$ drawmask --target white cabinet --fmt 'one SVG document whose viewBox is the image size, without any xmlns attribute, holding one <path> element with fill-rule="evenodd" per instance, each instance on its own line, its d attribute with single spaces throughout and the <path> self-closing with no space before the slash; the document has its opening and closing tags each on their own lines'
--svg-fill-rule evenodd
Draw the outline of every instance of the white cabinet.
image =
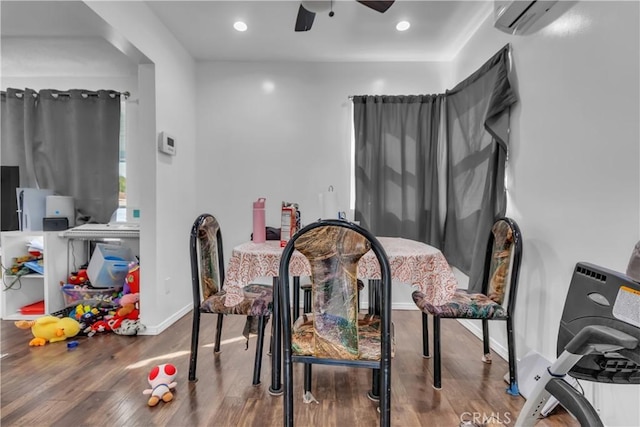
<svg viewBox="0 0 640 427">
<path fill-rule="evenodd" d="M 0 317 L 5 320 L 33 319 L 41 316 L 43 314 L 31 315 L 21 314 L 20 308 L 44 300 L 44 314 L 54 313 L 64 308 L 64 301 L 59 282 L 64 282 L 68 273 L 67 262 L 67 248 L 66 239 L 59 236 L 59 232 L 32 232 L 10 231 L 0 233 L 3 269 L 1 282 L 3 290 L 0 294 Z M 36 238 L 43 238 L 44 248 L 43 264 L 44 268 L 44 274 L 30 274 L 18 277 L 6 273 L 13 263 L 13 258 L 27 255 L 28 243 Z"/>
</svg>

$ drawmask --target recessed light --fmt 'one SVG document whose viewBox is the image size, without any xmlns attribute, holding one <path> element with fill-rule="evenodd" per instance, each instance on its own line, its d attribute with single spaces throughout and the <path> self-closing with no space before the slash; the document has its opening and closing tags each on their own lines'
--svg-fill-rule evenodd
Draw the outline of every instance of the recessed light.
<svg viewBox="0 0 640 427">
<path fill-rule="evenodd" d="M 410 23 L 407 21 L 400 21 L 396 26 L 397 31 L 405 31 L 410 28 Z"/>
<path fill-rule="evenodd" d="M 238 31 L 242 32 L 246 31 L 248 27 L 247 27 L 246 23 L 245 23 L 241 21 L 238 21 L 233 24 L 234 29 L 235 29 Z"/>
</svg>

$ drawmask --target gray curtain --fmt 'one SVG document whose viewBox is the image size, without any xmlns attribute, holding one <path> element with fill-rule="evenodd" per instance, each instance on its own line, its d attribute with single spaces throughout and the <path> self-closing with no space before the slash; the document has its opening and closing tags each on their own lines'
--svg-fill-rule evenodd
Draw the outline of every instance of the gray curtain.
<svg viewBox="0 0 640 427">
<path fill-rule="evenodd" d="M 355 220 L 378 236 L 397 236 L 425 242 L 440 247 L 441 238 L 438 193 L 437 160 L 440 123 L 443 95 L 418 95 L 414 96 L 353 96 L 355 136 Z"/>
<path fill-rule="evenodd" d="M 508 79 L 508 64 L 509 46 L 507 45 L 496 54 L 471 76 L 446 93 L 447 149 L 447 202 L 445 222 L 443 252 L 450 264 L 455 266 L 469 276 L 469 290 L 480 293 L 482 285 L 482 274 L 487 242 L 491 226 L 495 218 L 506 213 L 506 193 L 504 185 L 504 177 L 508 144 L 509 107 L 517 101 Z"/>
<path fill-rule="evenodd" d="M 30 89 L 24 91 L 10 88 L 0 94 L 1 108 L 0 113 L 1 121 L 0 162 L 2 166 L 18 166 L 20 183 L 21 187 L 37 188 L 33 163 L 33 147 L 36 125 L 36 105 L 37 93 Z"/>
<path fill-rule="evenodd" d="M 108 222 L 118 206 L 118 181 L 120 114 L 120 96 L 118 92 L 103 90 L 95 92 L 80 90 L 59 91 L 53 90 L 42 90 L 37 94 L 31 90 L 8 89 L 2 96 L 2 132 L 1 165 L 20 166 L 21 186 L 55 190 L 56 194 L 74 196 L 78 222 Z"/>
</svg>

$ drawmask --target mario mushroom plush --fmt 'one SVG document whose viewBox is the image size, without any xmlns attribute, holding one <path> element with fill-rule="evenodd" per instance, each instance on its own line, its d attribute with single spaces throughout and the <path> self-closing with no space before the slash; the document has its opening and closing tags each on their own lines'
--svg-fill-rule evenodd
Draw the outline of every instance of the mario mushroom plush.
<svg viewBox="0 0 640 427">
<path fill-rule="evenodd" d="M 164 364 L 153 367 L 148 376 L 148 382 L 152 388 L 143 390 L 143 395 L 152 394 L 148 401 L 148 406 L 156 406 L 160 400 L 167 402 L 171 401 L 173 398 L 173 394 L 171 391 L 177 384 L 174 380 L 177 374 L 177 370 L 175 366 L 171 364 Z"/>
</svg>

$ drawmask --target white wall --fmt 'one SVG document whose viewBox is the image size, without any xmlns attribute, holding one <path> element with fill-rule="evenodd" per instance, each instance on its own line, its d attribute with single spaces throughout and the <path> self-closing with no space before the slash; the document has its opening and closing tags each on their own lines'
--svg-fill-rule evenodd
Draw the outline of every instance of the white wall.
<svg viewBox="0 0 640 427">
<path fill-rule="evenodd" d="M 154 334 L 160 332 L 190 310 L 192 304 L 188 246 L 191 223 L 197 214 L 195 209 L 198 196 L 195 190 L 196 125 L 195 104 L 196 94 L 194 61 L 186 51 L 143 2 L 87 2 L 88 6 L 114 28 L 113 42 L 117 44 L 123 39 L 132 44 L 150 60 L 151 64 L 140 64 L 138 77 L 139 93 L 138 117 L 141 146 L 138 151 L 141 183 L 140 205 L 141 213 L 141 320 L 148 328 L 147 333 Z M 168 132 L 177 138 L 177 155 L 172 157 L 159 153 L 156 147 L 160 131 Z"/>
<path fill-rule="evenodd" d="M 267 225 L 279 228 L 281 201 L 299 202 L 303 223 L 308 224 L 318 219 L 322 214 L 318 195 L 332 185 L 338 194 L 340 209 L 347 211 L 349 206 L 351 124 L 351 95 L 372 94 L 421 94 L 442 92 L 450 75 L 450 63 L 312 63 L 210 62 L 197 65 L 197 127 L 198 153 L 196 166 L 197 174 L 198 210 L 216 215 L 222 227 L 225 246 L 225 259 L 229 259 L 232 247 L 249 240 L 252 229 L 252 201 L 266 196 Z M 408 286 L 395 291 L 394 300 L 403 301 L 405 307 L 415 309 Z"/>
<path fill-rule="evenodd" d="M 624 273 L 634 244 L 640 239 L 640 182 L 639 81 L 640 71 L 639 2 L 599 2 L 587 1 L 577 3 L 553 24 L 530 36 L 510 36 L 493 29 L 490 17 L 455 60 L 456 74 L 460 80 L 479 67 L 489 57 L 508 42 L 512 44 L 519 102 L 512 111 L 509 172 L 509 213 L 519 224 L 523 232 L 524 252 L 515 325 L 519 358 L 533 348 L 550 360 L 554 360 L 558 327 L 575 262 L 586 261 Z M 640 419 L 638 387 L 599 386 L 592 390 L 588 386 L 588 396 L 599 410 L 606 425 L 617 426 L 637 425 Z M 507 348 L 503 324 L 491 328 L 492 337 Z"/>
</svg>

